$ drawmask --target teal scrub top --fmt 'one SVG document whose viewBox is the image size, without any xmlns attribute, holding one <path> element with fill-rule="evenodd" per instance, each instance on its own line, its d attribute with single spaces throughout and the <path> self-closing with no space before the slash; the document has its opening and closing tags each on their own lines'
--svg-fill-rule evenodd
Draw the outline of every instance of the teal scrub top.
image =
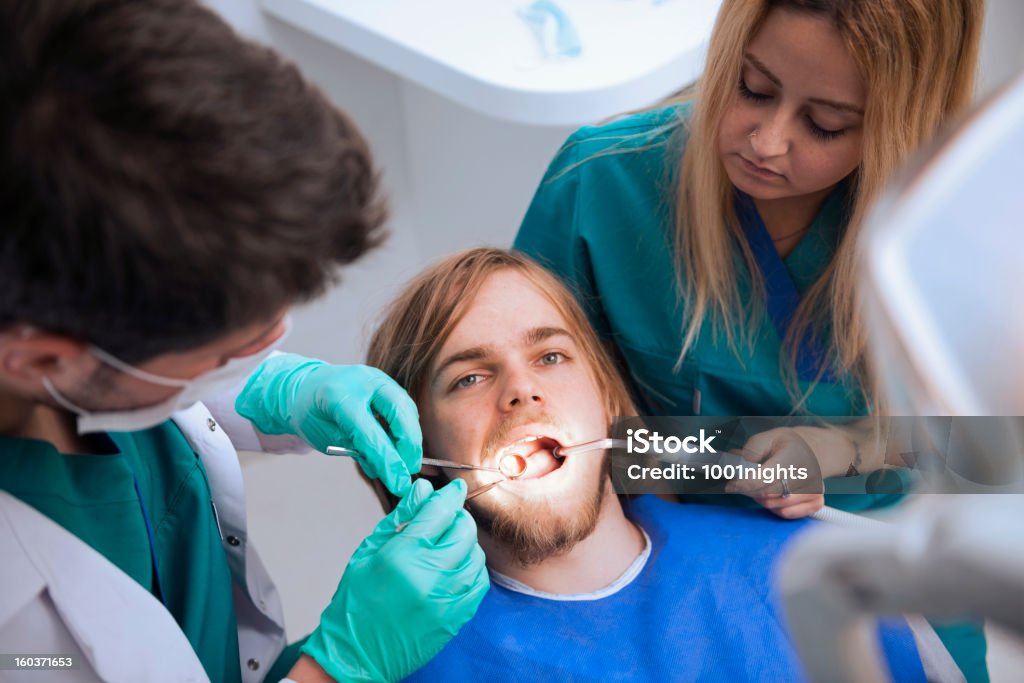
<svg viewBox="0 0 1024 683">
<path fill-rule="evenodd" d="M 678 162 L 686 140 L 684 124 L 689 108 L 684 105 L 635 114 L 605 125 L 580 129 L 561 149 L 541 183 L 515 240 L 515 246 L 557 273 L 573 288 L 601 337 L 614 343 L 626 362 L 641 412 L 652 415 L 790 415 L 794 401 L 782 378 L 780 337 L 767 315 L 763 316 L 752 349 L 740 343 L 740 357 L 729 347 L 725 330 L 714 334 L 708 322 L 679 369 L 675 369 L 685 323 L 676 285 L 674 246 L 674 202 Z M 783 262 L 801 294 L 822 274 L 835 252 L 845 221 L 844 200 L 838 191 L 829 198 L 806 235 Z M 808 397 L 807 414 L 831 416 L 864 416 L 866 407 L 851 385 L 819 383 Z M 741 295 L 746 301 L 753 295 L 745 266 L 741 263 Z"/>
<path fill-rule="evenodd" d="M 739 355 L 729 345 L 726 331 L 705 323 L 693 348 L 676 368 L 685 321 L 676 283 L 674 248 L 674 202 L 678 162 L 684 149 L 689 106 L 685 105 L 632 114 L 609 124 L 581 129 L 562 147 L 542 181 L 513 245 L 559 275 L 576 294 L 600 336 L 613 344 L 623 360 L 638 408 L 644 415 L 785 416 L 793 413 L 794 399 L 783 378 L 782 340 L 768 315 L 762 316 L 751 348 L 736 333 Z M 828 198 L 804 238 L 783 261 L 799 293 L 805 293 L 827 267 L 838 246 L 847 217 L 843 191 L 837 190 Z M 833 478 L 825 482 L 829 505 L 852 510 L 893 503 L 903 487 L 904 478 L 889 473 L 870 477 Z M 816 383 L 801 412 L 821 416 L 864 416 L 869 411 L 852 382 L 840 381 Z M 753 296 L 750 277 L 737 249 L 738 284 L 744 301 Z M 800 381 L 800 391 L 806 391 L 812 384 Z"/>
<path fill-rule="evenodd" d="M 241 682 L 236 620 L 233 606 L 232 580 L 215 515 L 206 474 L 200 460 L 172 421 L 147 430 L 101 437 L 107 454 L 62 454 L 46 441 L 0 437 L 0 487 L 74 534 L 163 601 L 192 646 L 212 682 Z M 156 590 L 153 557 L 135 479 L 152 527 L 160 591 Z"/>
<path fill-rule="evenodd" d="M 739 356 L 730 348 L 724 329 L 715 334 L 707 321 L 692 349 L 676 369 L 685 322 L 676 284 L 674 247 L 677 168 L 685 147 L 690 103 L 635 113 L 605 124 L 580 129 L 562 146 L 541 182 L 513 245 L 561 277 L 578 298 L 599 335 L 620 353 L 638 408 L 643 415 L 784 416 L 793 413 L 794 399 L 783 378 L 782 341 L 768 315 L 763 315 L 751 349 L 741 343 Z M 782 262 L 801 295 L 816 281 L 834 256 L 848 216 L 842 191 L 836 191 L 828 198 L 803 239 Z M 880 475 L 826 479 L 826 504 L 851 511 L 887 505 L 899 499 L 909 479 L 891 471 Z M 987 681 L 984 638 L 979 625 L 959 625 L 936 629 L 970 681 Z M 853 384 L 840 378 L 834 383 L 815 384 L 801 412 L 821 416 L 865 416 L 869 410 Z M 744 301 L 753 296 L 744 260 L 737 258 L 740 291 Z M 700 502 L 747 503 L 743 496 L 697 496 Z M 799 388 L 804 393 L 811 385 L 801 381 Z"/>
</svg>

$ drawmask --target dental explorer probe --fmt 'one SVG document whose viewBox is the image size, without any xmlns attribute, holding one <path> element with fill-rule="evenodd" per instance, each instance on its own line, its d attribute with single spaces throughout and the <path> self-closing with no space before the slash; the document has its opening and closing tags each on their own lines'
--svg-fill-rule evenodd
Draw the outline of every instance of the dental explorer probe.
<svg viewBox="0 0 1024 683">
<path fill-rule="evenodd" d="M 621 439 L 603 438 L 566 447 L 558 446 L 552 450 L 552 455 L 560 459 L 568 455 L 572 455 L 595 450 L 603 450 L 611 448 L 626 448 L 627 442 Z M 509 479 L 516 479 L 524 474 L 527 467 L 526 458 L 516 453 L 507 453 L 499 462 L 499 471 Z"/>
<path fill-rule="evenodd" d="M 439 459 L 429 458 L 421 458 L 421 464 L 450 469 L 477 470 L 501 474 L 503 479 L 484 485 L 480 486 L 467 494 L 466 501 L 470 500 L 492 489 L 510 478 L 501 469 L 477 466 Z M 360 455 L 358 451 L 336 446 L 328 446 L 326 450 L 327 454 L 354 457 Z M 402 531 L 409 522 L 405 522 L 396 526 L 396 532 Z"/>
<path fill-rule="evenodd" d="M 500 480 L 484 485 L 478 487 L 467 494 L 466 499 L 467 501 L 487 492 L 498 485 L 508 480 L 506 479 L 500 479 Z"/>
</svg>

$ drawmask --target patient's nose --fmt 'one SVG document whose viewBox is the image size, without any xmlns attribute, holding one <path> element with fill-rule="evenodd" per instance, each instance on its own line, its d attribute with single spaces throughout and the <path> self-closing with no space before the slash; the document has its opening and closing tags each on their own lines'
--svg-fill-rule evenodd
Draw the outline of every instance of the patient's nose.
<svg viewBox="0 0 1024 683">
<path fill-rule="evenodd" d="M 526 371 L 517 371 L 509 374 L 502 399 L 502 407 L 507 410 L 527 405 L 543 404 L 544 400 L 539 383 L 533 373 Z"/>
</svg>

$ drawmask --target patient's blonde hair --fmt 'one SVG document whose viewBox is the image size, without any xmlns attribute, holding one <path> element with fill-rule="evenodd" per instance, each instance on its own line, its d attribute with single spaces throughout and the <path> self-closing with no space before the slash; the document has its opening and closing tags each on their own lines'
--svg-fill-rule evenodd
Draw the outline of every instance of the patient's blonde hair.
<svg viewBox="0 0 1024 683">
<path fill-rule="evenodd" d="M 850 179 L 850 220 L 831 264 L 807 293 L 785 338 L 787 376 L 795 396 L 799 396 L 793 366 L 798 340 L 803 339 L 808 329 L 833 330 L 825 345 L 834 349 L 830 361 L 839 372 L 851 374 L 870 403 L 872 399 L 865 363 L 866 334 L 857 303 L 857 241 L 865 214 L 898 167 L 952 117 L 966 109 L 972 100 L 983 6 L 982 0 L 724 0 L 710 42 L 705 71 L 694 92 L 696 102 L 679 174 L 675 237 L 678 259 L 678 283 L 687 311 L 680 362 L 695 343 L 707 317 L 716 329 L 723 325 L 735 350 L 734 326 L 743 331 L 742 342 L 751 344 L 761 318 L 764 284 L 734 213 L 732 185 L 721 162 L 717 144 L 719 123 L 736 95 L 746 48 L 772 9 L 783 8 L 822 17 L 838 30 L 864 78 L 867 90 L 862 161 Z M 745 302 L 739 296 L 732 244 L 738 243 L 753 279 L 755 296 Z M 804 394 L 794 411 L 807 399 Z"/>
<path fill-rule="evenodd" d="M 371 340 L 366 363 L 381 369 L 406 389 L 418 404 L 424 399 L 425 388 L 431 368 L 446 341 L 473 303 L 478 292 L 491 275 L 504 270 L 511 270 L 524 277 L 552 304 L 562 317 L 603 400 L 607 419 L 637 414 L 631 397 L 613 361 L 601 343 L 576 299 L 560 280 L 529 258 L 519 253 L 493 248 L 475 248 L 450 256 L 412 280 L 394 302 L 386 309 L 383 320 Z M 397 501 L 377 482 L 371 482 L 386 510 L 391 509 Z"/>
</svg>

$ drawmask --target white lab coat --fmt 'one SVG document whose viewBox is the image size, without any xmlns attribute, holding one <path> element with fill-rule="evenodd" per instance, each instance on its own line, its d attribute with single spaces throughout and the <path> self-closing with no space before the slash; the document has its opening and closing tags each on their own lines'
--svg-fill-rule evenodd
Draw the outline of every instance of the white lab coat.
<svg viewBox="0 0 1024 683">
<path fill-rule="evenodd" d="M 159 682 L 208 681 L 207 677 L 195 653 L 172 616 L 156 598 L 92 548 L 31 507 L 0 490 L 0 649 L 5 653 L 57 655 L 73 655 L 80 668 L 66 672 L 0 671 L 0 681 L 37 681 L 56 676 L 62 681 Z M 241 668 L 244 683 L 260 682 L 286 643 L 279 595 L 247 535 L 243 481 L 236 448 L 247 450 L 295 451 L 309 449 L 295 439 L 258 435 L 250 423 L 234 413 L 232 395 L 176 413 L 173 419 L 202 461 L 206 471 L 232 576 Z"/>
</svg>

